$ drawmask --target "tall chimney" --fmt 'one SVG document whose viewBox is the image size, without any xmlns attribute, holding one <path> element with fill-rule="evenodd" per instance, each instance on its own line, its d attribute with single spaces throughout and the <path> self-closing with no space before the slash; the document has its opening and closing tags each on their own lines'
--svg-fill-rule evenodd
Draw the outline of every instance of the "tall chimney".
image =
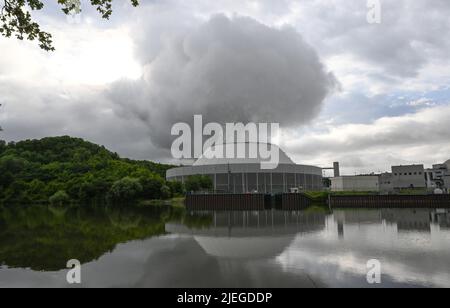
<svg viewBox="0 0 450 308">
<path fill-rule="evenodd" d="M 340 167 L 339 162 L 334 162 L 333 165 L 334 173 L 334 177 L 340 177 Z"/>
</svg>

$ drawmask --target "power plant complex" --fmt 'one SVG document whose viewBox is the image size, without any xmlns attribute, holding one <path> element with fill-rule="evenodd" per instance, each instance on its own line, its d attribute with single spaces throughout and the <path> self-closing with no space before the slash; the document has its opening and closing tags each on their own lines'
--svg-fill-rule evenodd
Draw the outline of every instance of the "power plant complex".
<svg viewBox="0 0 450 308">
<path fill-rule="evenodd" d="M 430 168 L 426 169 L 423 164 L 418 164 L 394 166 L 391 167 L 391 172 L 376 174 L 365 175 L 345 176 L 335 177 L 331 179 L 331 191 L 352 192 L 362 191 L 369 192 L 378 192 L 384 194 L 394 193 L 407 190 L 410 191 L 419 191 L 438 194 L 450 192 L 450 160 L 448 160 L 441 164 L 435 164 Z"/>
<path fill-rule="evenodd" d="M 329 190 L 337 192 L 377 192 L 383 194 L 388 194 L 406 190 L 417 190 L 435 193 L 445 193 L 450 192 L 450 160 L 440 164 L 436 164 L 427 170 L 423 164 L 392 166 L 391 172 L 377 174 L 346 176 L 341 176 L 339 162 L 334 162 L 332 167 L 324 168 L 316 166 L 294 163 L 282 149 L 272 144 L 262 144 L 278 154 L 278 163 L 274 169 L 266 169 L 261 166 L 268 161 L 259 155 L 253 158 L 249 157 L 251 143 L 244 143 L 246 156 L 242 158 L 226 158 L 224 154 L 219 158 L 210 158 L 212 149 L 208 150 L 190 166 L 184 166 L 168 170 L 166 176 L 168 180 L 184 182 L 191 176 L 200 175 L 207 176 L 212 180 L 214 193 L 228 193 L 232 194 L 253 193 L 275 194 L 308 191 L 316 191 Z M 239 144 L 214 145 L 214 152 L 225 153 L 235 152 Z M 334 175 L 331 179 L 331 187 L 325 187 L 323 177 L 323 170 L 334 170 Z"/>
</svg>

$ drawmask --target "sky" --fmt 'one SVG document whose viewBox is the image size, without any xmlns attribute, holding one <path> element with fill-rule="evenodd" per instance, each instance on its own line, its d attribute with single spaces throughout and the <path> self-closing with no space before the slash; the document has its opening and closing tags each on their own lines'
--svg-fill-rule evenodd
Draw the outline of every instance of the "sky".
<svg viewBox="0 0 450 308">
<path fill-rule="evenodd" d="M 47 1 L 43 11 L 32 13 L 43 29 L 53 34 L 56 52 L 41 51 L 36 43 L 0 37 L 0 127 L 0 139 L 11 141 L 63 135 L 78 137 L 103 145 L 124 157 L 170 162 L 171 126 L 177 122 L 191 122 L 194 114 L 203 114 L 205 122 L 278 122 L 282 128 L 280 144 L 295 162 L 326 167 L 339 160 L 344 174 L 353 174 L 389 171 L 392 165 L 422 163 L 427 167 L 450 159 L 450 40 L 450 2 L 446 0 L 381 0 L 381 24 L 367 22 L 368 0 L 214 0 L 142 0 L 139 7 L 133 8 L 127 0 L 114 0 L 113 15 L 109 21 L 102 20 L 86 1 L 82 1 L 82 13 L 75 17 L 64 17 L 56 1 Z"/>
</svg>

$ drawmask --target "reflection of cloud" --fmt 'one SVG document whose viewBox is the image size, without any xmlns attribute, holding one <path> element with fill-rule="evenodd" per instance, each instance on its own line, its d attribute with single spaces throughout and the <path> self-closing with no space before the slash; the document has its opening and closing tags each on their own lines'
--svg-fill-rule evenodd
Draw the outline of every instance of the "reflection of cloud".
<svg viewBox="0 0 450 308">
<path fill-rule="evenodd" d="M 369 259 L 379 259 L 382 264 L 382 272 L 383 286 L 419 286 L 450 287 L 450 269 L 448 265 L 450 258 L 450 249 L 448 243 L 450 233 L 441 231 L 434 226 L 431 230 L 431 234 L 420 232 L 408 232 L 399 237 L 396 225 L 386 225 L 379 223 L 344 224 L 345 237 L 337 241 L 337 224 L 331 216 L 327 221 L 327 230 L 317 235 L 298 237 L 293 243 L 277 260 L 286 271 L 304 270 L 309 274 L 320 278 L 329 285 L 352 286 L 365 286 L 367 273 L 366 264 Z"/>
<path fill-rule="evenodd" d="M 331 254 L 324 256 L 312 256 L 305 252 L 298 252 L 300 253 L 289 254 L 287 258 L 284 254 L 277 259 L 287 269 L 292 270 L 298 267 L 288 264 L 294 262 L 302 262 L 312 273 L 317 274 L 321 268 L 329 270 L 334 267 L 335 275 L 339 280 L 345 280 L 344 276 L 358 276 L 364 280 L 368 271 L 366 265 L 370 259 L 350 253 L 335 254 Z M 391 260 L 380 259 L 382 266 L 382 277 L 396 283 L 408 285 L 416 285 L 434 287 L 442 287 L 446 288 L 450 287 L 450 273 L 437 271 L 432 273 L 425 273 L 419 268 L 412 267 L 402 262 L 398 262 Z M 359 285 L 362 287 L 365 285 Z"/>
</svg>

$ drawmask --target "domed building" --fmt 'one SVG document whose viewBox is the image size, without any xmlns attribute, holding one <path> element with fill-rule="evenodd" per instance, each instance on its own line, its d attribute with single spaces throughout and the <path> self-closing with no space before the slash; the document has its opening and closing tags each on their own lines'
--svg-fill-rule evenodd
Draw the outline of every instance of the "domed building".
<svg viewBox="0 0 450 308">
<path fill-rule="evenodd" d="M 259 151 L 252 157 L 249 155 L 251 146 L 256 144 L 249 143 L 243 144 L 230 144 L 216 145 L 208 150 L 191 166 L 180 167 L 168 170 L 166 176 L 168 180 L 184 182 L 189 176 L 198 175 L 205 175 L 210 177 L 213 183 L 215 193 L 250 193 L 254 192 L 263 193 L 278 193 L 289 192 L 295 188 L 301 190 L 322 190 L 323 186 L 322 181 L 322 168 L 314 166 L 298 164 L 294 163 L 278 146 L 270 144 L 257 144 L 259 146 L 265 146 L 269 151 L 278 153 L 278 165 L 273 169 L 265 169 L 263 166 L 268 163 L 268 159 L 262 158 Z M 225 158 L 228 156 L 239 157 L 236 152 L 239 145 L 245 145 L 245 158 Z M 224 153 L 223 158 L 211 158 L 213 153 Z M 224 155 L 231 152 L 236 155 Z"/>
</svg>

